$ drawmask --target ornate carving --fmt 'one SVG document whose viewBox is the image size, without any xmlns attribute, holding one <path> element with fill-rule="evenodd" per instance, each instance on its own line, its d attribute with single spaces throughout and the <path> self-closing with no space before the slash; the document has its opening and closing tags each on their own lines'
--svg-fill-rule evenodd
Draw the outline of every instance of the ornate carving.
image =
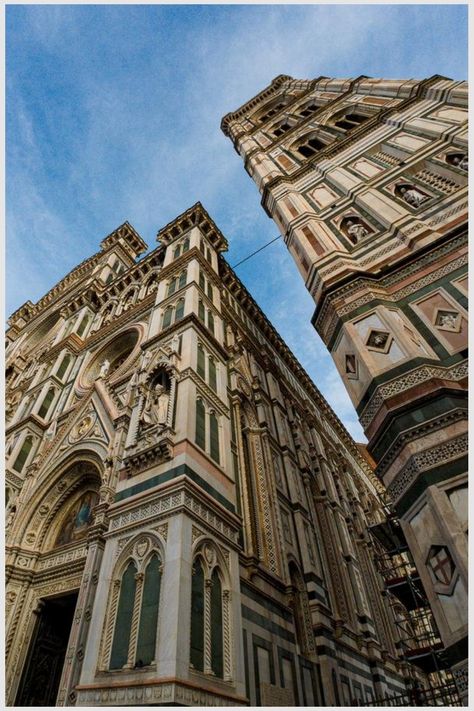
<svg viewBox="0 0 474 711">
<path fill-rule="evenodd" d="M 460 436 L 442 444 L 425 450 L 418 454 L 414 454 L 409 460 L 407 464 L 390 484 L 387 490 L 391 498 L 396 501 L 400 498 L 411 485 L 420 472 L 460 456 L 467 453 L 468 449 L 468 435 L 464 434 Z"/>
</svg>

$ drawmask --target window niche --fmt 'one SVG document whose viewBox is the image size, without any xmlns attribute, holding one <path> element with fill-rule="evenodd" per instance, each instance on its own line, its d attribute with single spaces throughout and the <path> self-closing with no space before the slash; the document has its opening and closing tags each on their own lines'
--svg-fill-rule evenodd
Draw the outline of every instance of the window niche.
<svg viewBox="0 0 474 711">
<path fill-rule="evenodd" d="M 432 197 L 418 187 L 410 183 L 400 183 L 394 187 L 394 194 L 400 199 L 412 207 L 417 209 L 428 200 Z"/>
<path fill-rule="evenodd" d="M 163 429 L 170 425 L 172 415 L 171 410 L 172 396 L 172 379 L 167 371 L 161 367 L 153 373 L 147 383 L 145 383 L 142 389 L 142 399 L 143 405 L 140 416 L 140 424 L 142 428 L 152 428 L 156 427 Z"/>
<path fill-rule="evenodd" d="M 309 135 L 300 140 L 294 144 L 292 148 L 295 153 L 306 158 L 316 155 L 319 151 L 325 147 L 325 143 L 315 136 L 313 135 Z"/>
<path fill-rule="evenodd" d="M 348 215 L 341 220 L 340 229 L 343 235 L 355 246 L 371 235 L 373 231 L 366 222 L 356 215 Z"/>
<path fill-rule="evenodd" d="M 145 535 L 128 546 L 117 564 L 110 595 L 100 656 L 100 666 L 103 671 L 107 670 L 114 671 L 124 669 L 141 668 L 156 664 L 156 647 L 159 618 L 159 609 L 163 568 L 163 555 L 159 542 L 149 535 Z"/>
<path fill-rule="evenodd" d="M 446 162 L 451 165 L 465 172 L 468 172 L 468 153 L 457 152 L 455 153 L 450 153 L 446 155 Z"/>
</svg>

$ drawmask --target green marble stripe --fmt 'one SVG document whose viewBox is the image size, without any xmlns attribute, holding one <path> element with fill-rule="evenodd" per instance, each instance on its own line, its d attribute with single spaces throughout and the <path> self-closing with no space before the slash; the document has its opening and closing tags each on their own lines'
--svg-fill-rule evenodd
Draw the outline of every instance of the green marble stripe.
<svg viewBox="0 0 474 711">
<path fill-rule="evenodd" d="M 267 597 L 261 594 L 253 588 L 246 584 L 245 581 L 241 581 L 241 591 L 242 595 L 250 599 L 263 607 L 268 611 L 279 616 L 286 621 L 293 623 L 293 617 L 290 611 Z"/>
<path fill-rule="evenodd" d="M 399 435 L 410 430 L 418 428 L 425 423 L 442 417 L 457 410 L 466 411 L 467 416 L 467 394 L 457 391 L 449 393 L 446 388 L 443 394 L 439 393 L 429 401 L 422 401 L 409 402 L 398 412 L 391 413 L 389 421 L 382 431 L 380 436 L 371 441 L 369 452 L 376 462 L 389 451 Z"/>
<path fill-rule="evenodd" d="M 273 634 L 291 643 L 295 643 L 295 635 L 291 632 L 244 605 L 242 603 L 242 617 Z"/>
<path fill-rule="evenodd" d="M 121 491 L 115 495 L 115 502 L 118 502 L 166 482 L 183 475 L 187 476 L 211 496 L 227 509 L 235 514 L 235 506 L 186 464 L 182 464 L 161 474 L 153 476 L 146 480 Z"/>
</svg>

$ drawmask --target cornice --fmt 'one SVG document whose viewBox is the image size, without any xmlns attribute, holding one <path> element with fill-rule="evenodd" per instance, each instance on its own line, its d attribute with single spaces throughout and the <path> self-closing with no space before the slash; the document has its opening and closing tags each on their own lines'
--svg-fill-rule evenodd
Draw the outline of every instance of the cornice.
<svg viewBox="0 0 474 711">
<path fill-rule="evenodd" d="M 198 227 L 218 253 L 227 251 L 228 244 L 226 239 L 201 203 L 202 202 L 198 202 L 158 231 L 157 236 L 157 240 L 166 247 L 194 227 Z"/>
<path fill-rule="evenodd" d="M 102 251 L 105 251 L 114 246 L 121 239 L 123 239 L 128 248 L 131 248 L 132 256 L 136 257 L 143 253 L 149 247 L 128 221 L 125 222 L 104 238 L 100 244 Z"/>
<path fill-rule="evenodd" d="M 246 114 L 249 111 L 255 108 L 263 101 L 265 101 L 272 97 L 284 82 L 294 81 L 293 77 L 281 74 L 274 78 L 269 86 L 268 86 L 247 102 L 238 109 L 225 115 L 221 122 L 221 129 L 226 136 L 230 136 L 228 130 L 230 122 L 239 118 Z"/>
</svg>

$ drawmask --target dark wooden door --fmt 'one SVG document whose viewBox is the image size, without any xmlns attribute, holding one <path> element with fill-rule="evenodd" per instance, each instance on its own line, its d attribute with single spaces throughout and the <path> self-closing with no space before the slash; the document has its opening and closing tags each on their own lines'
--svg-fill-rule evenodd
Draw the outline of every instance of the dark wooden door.
<svg viewBox="0 0 474 711">
<path fill-rule="evenodd" d="M 46 707 L 55 705 L 71 627 L 77 599 L 77 593 L 60 597 L 44 600 L 44 605 L 38 616 L 15 704 L 17 706 L 33 706 Z"/>
</svg>

